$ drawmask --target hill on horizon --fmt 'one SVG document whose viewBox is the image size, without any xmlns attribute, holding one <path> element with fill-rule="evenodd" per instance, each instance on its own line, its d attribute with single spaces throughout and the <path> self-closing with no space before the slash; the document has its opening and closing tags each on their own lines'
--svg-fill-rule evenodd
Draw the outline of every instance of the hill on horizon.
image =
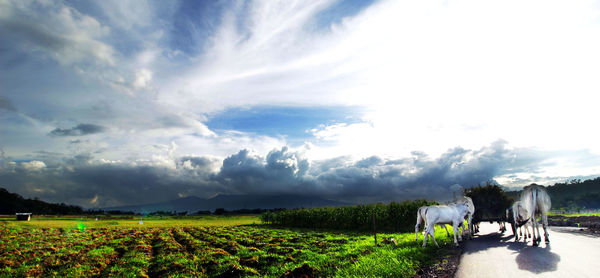
<svg viewBox="0 0 600 278">
<path fill-rule="evenodd" d="M 307 208 L 352 205 L 349 203 L 335 201 L 317 197 L 285 194 L 279 195 L 231 195 L 221 194 L 214 197 L 206 199 L 194 196 L 185 197 L 164 202 L 136 205 L 132 205 L 102 208 L 105 211 L 117 210 L 124 211 L 130 211 L 138 213 L 148 213 L 158 211 L 172 211 L 193 213 L 199 211 L 213 211 L 219 208 L 227 210 L 252 209 L 270 209 L 283 208 L 287 209 L 296 208 Z"/>
<path fill-rule="evenodd" d="M 37 214 L 83 214 L 83 209 L 78 206 L 68 205 L 63 203 L 59 204 L 50 203 L 36 199 L 24 199 L 20 194 L 10 192 L 4 188 L 0 188 L 0 214 L 12 214 L 20 212 L 25 212 Z"/>
</svg>

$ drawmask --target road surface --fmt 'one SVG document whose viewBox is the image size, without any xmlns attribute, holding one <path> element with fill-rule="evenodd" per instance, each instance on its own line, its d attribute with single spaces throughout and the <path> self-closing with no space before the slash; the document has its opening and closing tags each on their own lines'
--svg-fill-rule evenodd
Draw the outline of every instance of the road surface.
<svg viewBox="0 0 600 278">
<path fill-rule="evenodd" d="M 498 231 L 498 225 L 487 222 L 480 225 L 480 232 L 471 240 L 465 241 L 464 250 L 456 275 L 457 278 L 475 277 L 479 278 L 490 277 L 600 277 L 600 238 L 575 232 L 574 228 L 560 227 L 551 227 L 549 232 L 550 244 L 546 245 L 543 240 L 538 247 L 531 247 L 531 238 L 526 244 L 522 242 L 515 242 L 511 235 L 510 224 L 506 227 L 510 230 L 501 235 Z M 543 235 L 543 228 L 539 230 Z"/>
</svg>

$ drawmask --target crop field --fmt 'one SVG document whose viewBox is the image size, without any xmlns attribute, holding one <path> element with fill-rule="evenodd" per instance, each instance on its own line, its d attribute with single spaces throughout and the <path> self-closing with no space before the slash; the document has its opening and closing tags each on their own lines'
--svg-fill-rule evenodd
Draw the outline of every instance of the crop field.
<svg viewBox="0 0 600 278">
<path fill-rule="evenodd" d="M 191 225 L 159 224 L 146 226 L 147 221 L 137 226 L 99 225 L 95 227 L 43 227 L 16 221 L 0 220 L 0 277 L 81 277 L 104 276 L 131 277 L 244 277 L 248 276 L 267 277 L 305 274 L 309 276 L 346 277 L 370 276 L 395 277 L 409 277 L 414 275 L 418 269 L 445 256 L 444 250 L 433 247 L 421 248 L 422 235 L 418 243 L 414 242 L 414 233 L 378 234 L 379 246 L 375 246 L 373 235 L 362 233 L 336 231 L 276 228 L 260 224 L 228 225 L 224 219 L 214 218 L 220 225 L 212 225 L 209 220 Z M 436 238 L 440 244 L 449 244 L 451 240 L 442 229 L 437 229 Z M 166 220 L 177 224 L 177 219 Z M 230 224 L 241 220 L 233 218 Z"/>
</svg>

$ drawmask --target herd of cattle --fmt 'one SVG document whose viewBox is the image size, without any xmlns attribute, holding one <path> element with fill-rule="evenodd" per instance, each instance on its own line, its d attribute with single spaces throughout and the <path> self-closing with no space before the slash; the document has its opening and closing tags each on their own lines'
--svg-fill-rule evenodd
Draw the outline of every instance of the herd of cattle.
<svg viewBox="0 0 600 278">
<path fill-rule="evenodd" d="M 510 208 L 506 210 L 506 220 L 511 224 L 513 233 L 517 242 L 522 235 L 524 241 L 533 236 L 532 243 L 535 247 L 540 243 L 541 237 L 539 230 L 539 225 L 536 220 L 537 217 L 541 216 L 543 226 L 545 242 L 549 245 L 549 239 L 547 230 L 548 222 L 547 218 L 551 205 L 551 201 L 546 189 L 542 186 L 533 184 L 525 187 L 520 197 L 520 201 L 514 202 Z M 475 227 L 478 223 L 472 223 L 472 219 L 475 209 L 472 199 L 466 196 L 461 198 L 453 203 L 447 205 L 425 206 L 418 209 L 415 230 L 416 235 L 415 240 L 418 240 L 418 234 L 420 225 L 423 221 L 425 227 L 424 234 L 423 248 L 427 243 L 428 237 L 431 237 L 435 245 L 438 246 L 434 233 L 434 227 L 436 224 L 445 227 L 448 235 L 447 224 L 453 226 L 454 242 L 458 247 L 457 234 L 459 241 L 462 241 L 462 236 L 468 229 L 468 236 L 472 237 Z M 504 223 L 500 222 L 500 226 L 501 232 L 505 230 Z M 468 225 L 466 230 L 463 224 L 466 218 Z M 528 227 L 532 228 L 530 234 Z M 460 227 L 462 232 L 457 232 Z"/>
</svg>

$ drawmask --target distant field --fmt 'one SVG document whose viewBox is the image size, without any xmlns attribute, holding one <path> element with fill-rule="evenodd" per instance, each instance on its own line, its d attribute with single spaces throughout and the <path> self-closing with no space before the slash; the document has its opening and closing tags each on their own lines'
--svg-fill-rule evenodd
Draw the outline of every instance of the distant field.
<svg viewBox="0 0 600 278">
<path fill-rule="evenodd" d="M 0 217 L 0 222 L 9 227 L 36 228 L 63 228 L 67 229 L 90 228 L 122 227 L 123 228 L 161 228 L 182 227 L 203 226 L 225 226 L 255 224 L 262 223 L 258 216 L 251 215 L 249 216 L 187 216 L 183 217 L 161 216 L 142 217 L 143 224 L 139 224 L 140 216 L 100 216 L 97 221 L 95 216 L 64 216 L 60 217 L 52 216 L 32 216 L 31 221 L 16 221 L 14 216 L 4 215 Z"/>
<path fill-rule="evenodd" d="M 287 273 L 311 273 L 317 276 L 358 277 L 413 277 L 418 269 L 439 259 L 447 254 L 446 250 L 433 247 L 421 248 L 423 236 L 415 243 L 413 233 L 378 234 L 379 247 L 374 246 L 373 235 L 339 231 L 313 231 L 305 229 L 280 229 L 259 224 L 253 225 L 242 225 L 260 222 L 255 216 L 234 217 L 187 217 L 179 219 L 144 219 L 144 225 L 138 225 L 139 218 L 98 220 L 73 217 L 61 218 L 35 219 L 29 222 L 19 222 L 0 217 L 0 277 L 50 276 L 55 277 L 82 277 L 99 276 L 136 277 L 198 276 L 205 277 L 243 277 L 247 276 L 274 277 Z M 441 228 L 437 228 L 436 237 L 440 245 L 452 243 Z M 390 243 L 393 236 L 399 245 Z"/>
<path fill-rule="evenodd" d="M 551 213 L 548 215 L 559 215 L 567 217 L 572 217 L 589 216 L 600 216 L 600 212 L 596 212 L 594 213 Z"/>
</svg>

